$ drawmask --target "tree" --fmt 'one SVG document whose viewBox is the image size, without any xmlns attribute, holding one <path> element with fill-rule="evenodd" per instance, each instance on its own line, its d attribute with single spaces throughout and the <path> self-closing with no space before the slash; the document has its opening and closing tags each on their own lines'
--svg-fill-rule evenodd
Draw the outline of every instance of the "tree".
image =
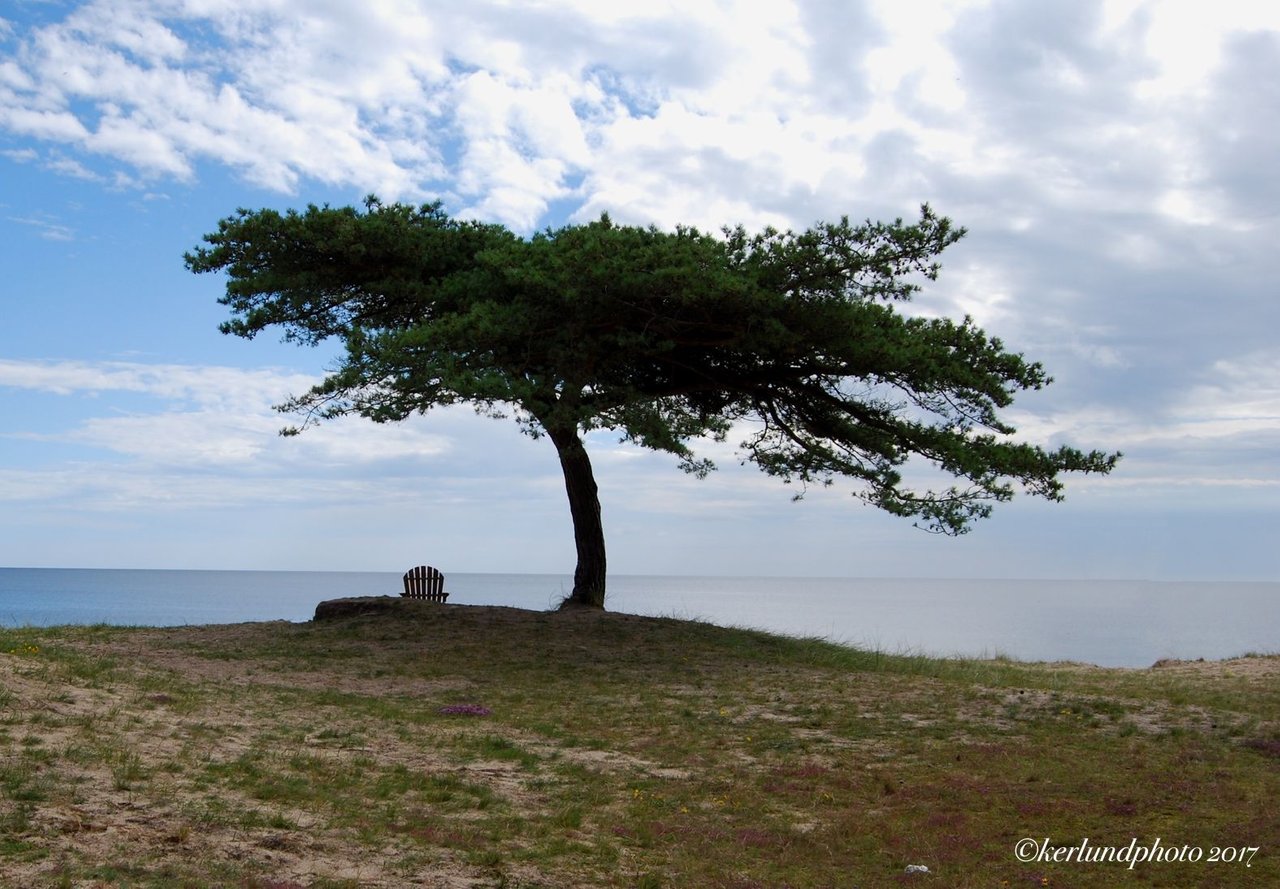
<svg viewBox="0 0 1280 889">
<path fill-rule="evenodd" d="M 362 209 L 309 206 L 305 212 L 237 211 L 185 259 L 192 272 L 228 272 L 223 332 L 251 338 L 268 327 L 280 327 L 286 340 L 311 345 L 336 337 L 345 343 L 345 358 L 320 384 L 279 407 L 312 422 L 354 413 L 384 423 L 447 404 L 469 403 L 482 413 L 512 417 L 531 437 L 547 436 L 559 454 L 574 528 L 578 562 L 569 603 L 604 607 L 607 559 L 597 487 L 583 437 L 591 429 L 610 429 L 640 446 L 674 454 L 684 470 L 702 476 L 714 466 L 694 453 L 691 442 L 746 428 L 742 459 L 799 487 L 851 477 L 864 500 L 939 533 L 959 534 L 1019 488 L 1050 500 L 1061 500 L 1064 472 L 1108 473 L 1120 455 L 1062 447 L 1052 451 L 1011 439 L 1015 430 L 996 414 L 1019 392 L 1050 383 L 1042 367 L 1008 351 L 971 322 L 903 315 L 896 308 L 940 271 L 935 257 L 965 233 L 925 206 L 917 223 L 820 224 L 802 233 L 732 229 L 717 237 L 683 226 L 673 232 L 613 224 L 608 217 L 521 238 L 501 226 L 453 219 L 439 205 L 385 205 L 370 196 Z M 919 489 L 903 473 L 915 476 L 918 463 L 957 481 L 943 490 Z"/>
</svg>

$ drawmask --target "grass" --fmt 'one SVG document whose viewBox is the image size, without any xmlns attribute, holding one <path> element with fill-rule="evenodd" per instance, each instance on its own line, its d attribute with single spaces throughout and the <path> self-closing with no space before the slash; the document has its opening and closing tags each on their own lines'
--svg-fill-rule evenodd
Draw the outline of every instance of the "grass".
<svg viewBox="0 0 1280 889">
<path fill-rule="evenodd" d="M 894 655 L 679 620 L 404 603 L 398 613 L 319 623 L 147 629 L 76 627 L 0 631 L 0 879 L 6 886 L 359 888 L 403 885 L 561 887 L 1188 886 L 1280 886 L 1280 665 L 1276 658 L 1136 671 Z M 1014 846 L 1025 837 L 1062 847 L 1161 844 L 1201 850 L 1202 860 L 1127 864 L 1017 859 Z M 1254 847 L 1249 863 L 1204 860 L 1214 853 Z"/>
</svg>

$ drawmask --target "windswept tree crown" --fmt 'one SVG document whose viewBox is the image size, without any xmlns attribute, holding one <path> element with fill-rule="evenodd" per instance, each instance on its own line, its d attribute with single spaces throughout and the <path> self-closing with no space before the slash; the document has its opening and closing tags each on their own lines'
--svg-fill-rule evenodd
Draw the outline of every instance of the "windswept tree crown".
<svg viewBox="0 0 1280 889">
<path fill-rule="evenodd" d="M 313 345 L 334 336 L 345 341 L 346 358 L 322 383 L 281 407 L 314 420 L 354 413 L 385 423 L 441 405 L 467 401 L 486 413 L 511 414 L 528 434 L 551 436 L 563 460 L 589 430 L 605 427 L 642 446 L 674 454 L 686 470 L 701 474 L 713 467 L 690 447 L 699 438 L 748 428 L 740 454 L 769 474 L 806 485 L 850 477 L 863 499 L 936 532 L 960 534 L 1018 488 L 1055 501 L 1062 498 L 1062 472 L 1109 472 L 1119 456 L 1064 447 L 1051 451 L 1012 439 L 1015 430 L 997 414 L 1019 392 L 1048 384 L 1043 367 L 1009 351 L 970 321 L 906 316 L 898 306 L 938 273 L 937 256 L 964 233 L 925 206 L 917 223 L 822 223 L 802 232 L 726 230 L 717 236 L 681 226 L 673 232 L 615 224 L 607 217 L 522 238 L 501 226 L 453 219 L 439 205 L 384 205 L 371 196 L 362 209 L 309 206 L 304 212 L 238 211 L 185 258 L 193 272 L 227 271 L 225 332 L 249 337 L 277 325 L 288 340 Z M 943 489 L 917 489 L 904 481 L 903 466 L 911 459 L 930 464 L 950 481 Z M 565 467 L 576 531 L 580 529 L 573 483 Z M 599 537 L 599 599 L 603 602 L 603 537 Z"/>
</svg>

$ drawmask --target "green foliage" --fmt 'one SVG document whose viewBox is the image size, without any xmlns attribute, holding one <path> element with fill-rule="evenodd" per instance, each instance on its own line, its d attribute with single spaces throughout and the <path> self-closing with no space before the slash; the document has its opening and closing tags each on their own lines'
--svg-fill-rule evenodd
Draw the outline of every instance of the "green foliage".
<svg viewBox="0 0 1280 889">
<path fill-rule="evenodd" d="M 532 436 L 548 433 L 563 456 L 589 429 L 615 429 L 624 440 L 675 455 L 685 470 L 701 475 L 715 467 L 694 453 L 692 442 L 748 429 L 740 453 L 764 471 L 802 486 L 851 477 L 865 501 L 939 532 L 958 534 L 1017 489 L 1059 501 L 1064 472 L 1109 473 L 1119 455 L 1061 447 L 1052 451 L 1011 439 L 1015 429 L 998 415 L 1020 390 L 1039 389 L 1050 381 L 1042 367 L 1010 351 L 971 322 L 909 316 L 898 307 L 940 270 L 936 257 L 965 233 L 925 206 L 918 222 L 820 224 L 803 232 L 726 230 L 717 236 L 684 227 L 668 232 L 599 220 L 521 238 L 502 227 L 452 219 L 439 206 L 384 205 L 370 196 L 363 209 L 309 206 L 304 212 L 239 211 L 185 259 L 193 272 L 228 272 L 226 332 L 248 337 L 278 325 L 287 339 L 308 345 L 339 337 L 347 349 L 341 365 L 317 387 L 281 406 L 310 422 L 352 413 L 387 423 L 442 404 L 469 403 L 485 414 L 510 415 Z M 919 490 L 903 480 L 910 460 L 930 464 L 955 484 Z"/>
</svg>

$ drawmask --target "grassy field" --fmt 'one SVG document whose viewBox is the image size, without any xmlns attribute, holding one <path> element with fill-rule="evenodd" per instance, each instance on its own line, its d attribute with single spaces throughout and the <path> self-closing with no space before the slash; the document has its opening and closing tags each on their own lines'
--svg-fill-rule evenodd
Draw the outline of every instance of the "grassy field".
<svg viewBox="0 0 1280 889">
<path fill-rule="evenodd" d="M 0 885 L 18 887 L 237 887 L 241 889 L 372 887 L 949 887 L 1280 886 L 1280 657 L 1168 664 L 1145 670 L 902 657 L 691 622 L 582 612 L 548 613 L 397 601 L 390 613 L 319 622 L 148 629 L 102 627 L 0 630 Z M 1195 860 L 1081 862 L 1064 857 L 1153 848 L 1161 856 Z"/>
</svg>

